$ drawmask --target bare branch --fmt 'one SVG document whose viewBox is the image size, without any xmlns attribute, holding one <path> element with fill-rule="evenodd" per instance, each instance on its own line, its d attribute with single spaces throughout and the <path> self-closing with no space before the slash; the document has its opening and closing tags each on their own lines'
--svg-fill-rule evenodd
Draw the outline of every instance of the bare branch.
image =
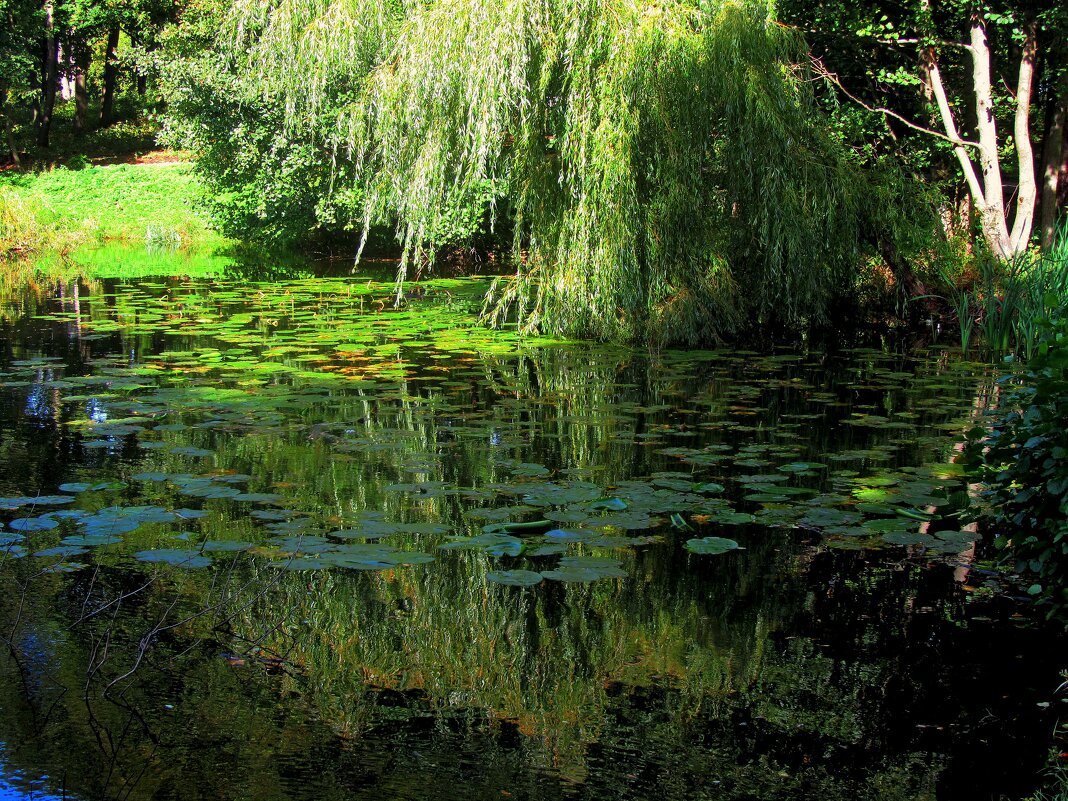
<svg viewBox="0 0 1068 801">
<path fill-rule="evenodd" d="M 884 107 L 876 107 L 868 104 L 848 91 L 835 73 L 830 72 L 820 60 L 813 56 L 811 60 L 815 71 L 820 77 L 833 83 L 847 98 L 869 111 L 881 114 L 896 119 L 910 128 L 919 132 L 934 136 L 950 143 L 958 147 L 978 147 L 979 143 L 961 139 L 954 126 L 950 135 L 917 124 L 897 113 Z"/>
</svg>

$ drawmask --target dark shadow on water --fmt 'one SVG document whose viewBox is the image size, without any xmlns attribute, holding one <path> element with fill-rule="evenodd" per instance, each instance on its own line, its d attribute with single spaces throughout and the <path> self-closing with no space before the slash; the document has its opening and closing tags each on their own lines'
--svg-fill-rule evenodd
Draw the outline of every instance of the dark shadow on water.
<svg viewBox="0 0 1068 801">
<path fill-rule="evenodd" d="M 222 278 L 131 274 L 11 289 L 0 322 L 0 538 L 0 792 L 92 799 L 820 799 L 1018 799 L 1033 790 L 1046 754 L 1066 636 L 1046 628 L 960 537 L 953 513 L 966 486 L 950 467 L 956 433 L 983 407 L 992 376 L 943 352 L 859 351 L 839 354 L 639 351 L 581 343 L 544 343 L 476 326 L 475 280 L 427 280 L 400 310 L 389 308 L 392 265 L 349 281 L 346 265 L 284 264 L 269 278 L 231 261 Z M 716 536 L 741 545 L 718 555 L 692 553 L 687 540 Z M 551 574 L 533 587 L 501 585 L 499 570 Z M 462 541 L 519 522 L 501 540 Z M 585 566 L 568 574 L 563 557 Z"/>
</svg>

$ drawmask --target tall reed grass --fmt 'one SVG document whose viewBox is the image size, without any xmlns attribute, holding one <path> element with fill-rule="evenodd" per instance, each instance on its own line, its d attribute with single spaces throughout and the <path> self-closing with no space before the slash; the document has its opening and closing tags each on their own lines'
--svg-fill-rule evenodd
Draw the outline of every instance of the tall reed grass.
<svg viewBox="0 0 1068 801">
<path fill-rule="evenodd" d="M 941 275 L 948 289 L 942 297 L 952 309 L 958 321 L 958 332 L 962 350 L 967 354 L 975 341 L 979 355 L 990 360 L 998 360 L 1008 357 L 1026 360 L 1033 356 L 1040 322 L 1068 302 L 1068 225 L 1062 228 L 1053 247 L 1046 253 L 1025 253 L 1007 263 L 985 255 L 977 259 L 975 279 L 969 284 L 962 283 L 946 268 Z"/>
</svg>

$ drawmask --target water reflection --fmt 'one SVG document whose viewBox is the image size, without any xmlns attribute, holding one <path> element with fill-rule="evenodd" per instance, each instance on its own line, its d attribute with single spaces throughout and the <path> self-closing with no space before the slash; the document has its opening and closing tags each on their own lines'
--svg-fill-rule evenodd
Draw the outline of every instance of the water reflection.
<svg viewBox="0 0 1068 801">
<path fill-rule="evenodd" d="M 14 543 L 38 551 L 87 534 L 84 519 L 107 509 L 144 511 L 151 520 L 68 556 L 5 558 L 0 573 L 0 731 L 9 785 L 29 794 L 30 778 L 87 798 L 813 798 L 908 799 L 1023 794 L 1044 756 L 1044 701 L 1060 667 L 1048 634 L 1014 624 L 951 549 L 889 548 L 883 534 L 904 532 L 883 505 L 951 510 L 958 487 L 926 465 L 953 457 L 953 436 L 990 384 L 984 370 L 937 353 L 916 358 L 867 352 L 829 360 L 794 354 L 649 354 L 583 345 L 536 347 L 471 327 L 466 283 L 431 285 L 425 307 L 386 312 L 373 282 L 303 280 L 273 284 L 160 280 L 87 286 L 56 301 L 24 300 L 4 324 L 0 456 L 24 469 L 0 477 L 9 519 L 41 513 L 15 501 L 83 481 L 70 517 Z M 434 561 L 357 570 L 287 570 L 340 528 Z M 437 547 L 503 523 L 537 523 L 585 530 L 611 519 L 609 544 L 550 543 L 542 528 L 518 530 L 519 556 Z M 501 566 L 549 571 L 560 551 L 619 562 L 624 577 L 521 588 L 493 583 Z M 213 552 L 211 567 L 193 570 L 138 561 L 134 554 L 238 542 L 244 550 Z M 687 537 L 734 536 L 745 548 L 715 558 L 687 552 Z M 624 509 L 592 510 L 601 495 L 624 503 Z M 886 525 L 861 530 L 865 513 Z"/>
</svg>

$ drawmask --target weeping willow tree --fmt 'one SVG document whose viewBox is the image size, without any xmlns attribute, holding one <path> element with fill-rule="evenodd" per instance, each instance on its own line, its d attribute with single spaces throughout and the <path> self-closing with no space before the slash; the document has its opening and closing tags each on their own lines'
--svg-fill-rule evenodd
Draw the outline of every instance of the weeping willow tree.
<svg viewBox="0 0 1068 801">
<path fill-rule="evenodd" d="M 865 180 L 830 134 L 812 101 L 803 41 L 795 31 L 776 23 L 762 0 L 391 0 L 242 0 L 232 10 L 222 37 L 294 127 L 312 125 L 357 183 L 364 229 L 385 222 L 395 225 L 403 248 L 400 281 L 414 261 L 426 261 L 458 218 L 509 219 L 516 272 L 487 298 L 486 317 L 496 323 L 514 315 L 524 329 L 616 340 L 712 341 L 751 321 L 791 325 L 822 316 L 832 298 L 853 280 L 867 218 Z"/>
</svg>

